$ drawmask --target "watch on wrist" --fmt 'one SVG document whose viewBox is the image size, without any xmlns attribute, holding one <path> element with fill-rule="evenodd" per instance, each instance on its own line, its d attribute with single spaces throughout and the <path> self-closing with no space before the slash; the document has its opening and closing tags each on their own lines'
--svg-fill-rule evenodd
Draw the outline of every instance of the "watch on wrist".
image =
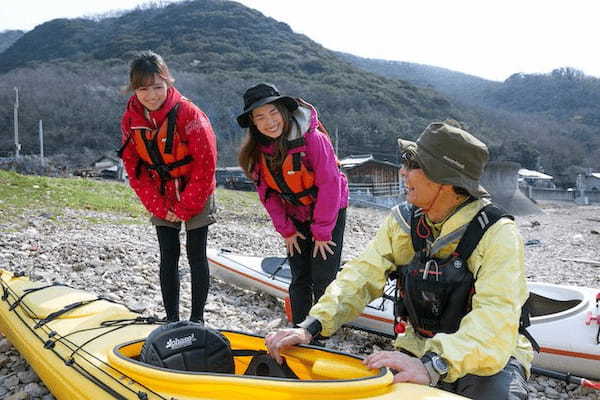
<svg viewBox="0 0 600 400">
<path fill-rule="evenodd" d="M 308 316 L 304 321 L 297 325 L 298 327 L 306 329 L 308 331 L 312 338 L 315 338 L 322 330 L 322 326 L 319 320 L 313 317 Z"/>
<path fill-rule="evenodd" d="M 429 386 L 437 386 L 440 380 L 442 380 L 447 376 L 448 370 L 448 365 L 446 361 L 441 357 L 437 354 L 433 352 L 428 352 L 421 358 L 421 362 L 422 362 L 429 375 L 430 379 Z"/>
</svg>

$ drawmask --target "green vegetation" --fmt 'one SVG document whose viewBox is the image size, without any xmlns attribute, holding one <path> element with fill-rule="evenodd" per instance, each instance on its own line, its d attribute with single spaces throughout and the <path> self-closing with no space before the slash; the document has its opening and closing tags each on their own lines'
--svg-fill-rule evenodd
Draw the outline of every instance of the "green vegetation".
<svg viewBox="0 0 600 400">
<path fill-rule="evenodd" d="M 379 160 L 398 161 L 396 137 L 415 138 L 433 120 L 453 119 L 487 143 L 495 160 L 517 161 L 527 168 L 541 170 L 558 177 L 571 166 L 600 169 L 600 81 L 570 68 L 560 68 L 549 74 L 524 75 L 516 74 L 504 82 L 494 82 L 441 68 L 402 62 L 364 59 L 330 51 L 307 37 L 293 32 L 289 26 L 235 2 L 223 0 L 190 0 L 175 3 L 155 2 L 134 10 L 92 19 L 56 19 L 40 25 L 28 32 L 0 32 L 0 45 L 10 46 L 0 54 L 0 132 L 12 132 L 14 87 L 19 87 L 19 115 L 20 138 L 23 154 L 38 153 L 38 122 L 43 119 L 46 155 L 65 154 L 71 167 L 87 166 L 102 153 L 119 149 L 121 136 L 119 122 L 128 97 L 119 90 L 126 83 L 128 63 L 136 51 L 151 49 L 161 54 L 170 66 L 179 90 L 198 105 L 209 116 L 218 140 L 220 166 L 236 166 L 237 153 L 243 133 L 234 120 L 242 107 L 242 94 L 246 88 L 261 81 L 274 83 L 283 93 L 301 97 L 316 106 L 335 143 L 340 158 L 353 154 L 373 153 Z M 11 135 L 0 135 L 0 156 L 10 154 L 14 148 Z"/>
<path fill-rule="evenodd" d="M 217 192 L 218 206 L 221 208 L 233 211 L 244 209 L 253 209 L 260 205 L 262 212 L 262 207 L 259 203 L 257 194 L 256 192 L 236 191 L 229 190 L 227 189 L 217 188 Z"/>
<path fill-rule="evenodd" d="M 243 133 L 234 120 L 242 107 L 242 96 L 244 89 L 261 81 L 273 82 L 283 92 L 302 97 L 317 107 L 323 121 L 332 133 L 339 132 L 339 152 L 341 157 L 353 153 L 375 152 L 380 158 L 396 161 L 395 145 L 397 136 L 416 137 L 432 119 L 453 118 L 464 121 L 464 111 L 433 90 L 417 88 L 397 79 L 388 79 L 356 68 L 305 36 L 293 32 L 289 26 L 235 2 L 218 0 L 194 0 L 133 10 L 120 15 L 97 20 L 83 19 L 58 19 L 47 22 L 26 33 L 4 52 L 0 58 L 0 104 L 14 104 L 14 86 L 19 86 L 21 141 L 24 153 L 37 152 L 37 123 L 43 119 L 47 154 L 65 153 L 74 158 L 86 155 L 88 164 L 95 155 L 85 153 L 92 150 L 98 153 L 118 148 L 120 140 L 119 122 L 128 97 L 118 90 L 126 83 L 128 63 L 136 51 L 150 48 L 162 54 L 176 78 L 176 87 L 205 111 L 211 120 L 219 141 L 219 162 L 221 166 L 236 165 L 236 154 Z M 12 118 L 12 107 L 0 107 L 0 131 L 10 131 Z M 0 137 L 0 154 L 13 148 L 10 137 Z"/>
<path fill-rule="evenodd" d="M 48 209 L 56 214 L 60 214 L 62 209 L 68 208 L 75 209 L 83 209 L 104 212 L 114 212 L 128 215 L 134 218 L 145 215 L 145 211 L 129 187 L 120 183 L 78 178 L 50 178 L 46 177 L 21 175 L 14 172 L 0 170 L 0 201 L 2 205 L 2 209 L 9 210 L 14 214 L 19 213 L 27 209 Z"/>
<path fill-rule="evenodd" d="M 458 102 L 469 105 L 470 110 L 464 113 L 467 125 L 491 147 L 492 159 L 519 162 L 523 167 L 531 169 L 542 169 L 556 178 L 555 183 L 568 188 L 576 183 L 566 175 L 569 169 L 585 168 L 600 169 L 600 159 L 597 155 L 600 150 L 600 79 L 584 75 L 581 71 L 568 67 L 558 68 L 546 74 L 528 74 L 516 73 L 503 82 L 491 81 L 445 69 L 412 63 L 362 58 L 338 52 L 341 58 L 364 70 L 391 78 L 403 79 L 417 86 L 429 87 L 444 94 Z"/>
<path fill-rule="evenodd" d="M 547 74 L 514 74 L 505 81 L 503 85 L 494 92 L 491 99 L 496 104 L 508 109 L 522 111 L 530 113 L 542 113 L 558 120 L 578 122 L 582 124 L 597 127 L 600 123 L 600 79 L 585 76 L 582 72 L 572 68 L 558 68 Z"/>
<path fill-rule="evenodd" d="M 7 30 L 3 31 L 0 31 L 0 53 L 2 52 L 9 47 L 24 34 L 24 32 L 20 30 Z"/>
<path fill-rule="evenodd" d="M 61 215 L 65 209 L 87 210 L 110 213 L 116 217 L 123 216 L 113 223 L 146 223 L 148 214 L 128 185 L 118 182 L 79 178 L 57 178 L 23 175 L 10 171 L 0 170 L 0 222 L 11 219 L 29 210 L 40 210 L 40 212 L 48 212 L 55 216 Z M 264 208 L 259 204 L 256 192 L 248 192 L 234 191 L 218 188 L 216 195 L 219 209 L 233 214 L 242 211 L 247 215 L 249 210 L 256 217 L 265 218 Z M 101 216 L 89 216 L 85 218 L 91 223 L 106 222 Z"/>
</svg>

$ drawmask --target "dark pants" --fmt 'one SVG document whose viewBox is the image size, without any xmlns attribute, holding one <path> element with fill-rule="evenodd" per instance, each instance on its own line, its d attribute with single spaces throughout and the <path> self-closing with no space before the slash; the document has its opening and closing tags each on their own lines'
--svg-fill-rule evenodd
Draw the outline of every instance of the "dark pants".
<svg viewBox="0 0 600 400">
<path fill-rule="evenodd" d="M 467 375 L 452 383 L 441 382 L 438 387 L 444 390 L 464 396 L 471 399 L 492 400 L 520 400 L 528 398 L 528 394 L 525 371 L 519 362 L 513 357 L 511 357 L 505 368 L 495 375 L 487 376 Z"/>
<path fill-rule="evenodd" d="M 163 226 L 156 227 L 160 250 L 160 279 L 161 289 L 167 320 L 174 321 L 179 321 L 179 301 L 180 283 L 178 266 L 180 251 L 179 229 Z M 200 228 L 187 231 L 186 248 L 191 275 L 192 304 L 190 320 L 199 321 L 204 319 L 203 315 L 209 287 L 209 272 L 206 251 L 208 225 Z"/>
<path fill-rule="evenodd" d="M 298 324 L 306 318 L 312 306 L 323 294 L 326 288 L 335 278 L 340 264 L 344 233 L 346 214 L 346 208 L 339 211 L 335 227 L 332 233 L 332 240 L 337 246 L 330 246 L 334 252 L 333 256 L 326 252 L 327 257 L 325 261 L 320 254 L 313 258 L 314 243 L 310 229 L 310 222 L 301 223 L 294 221 L 297 231 L 303 234 L 307 239 L 297 239 L 302 253 L 294 252 L 294 256 L 288 256 L 292 274 L 292 279 L 289 287 L 289 291 L 293 323 Z"/>
</svg>

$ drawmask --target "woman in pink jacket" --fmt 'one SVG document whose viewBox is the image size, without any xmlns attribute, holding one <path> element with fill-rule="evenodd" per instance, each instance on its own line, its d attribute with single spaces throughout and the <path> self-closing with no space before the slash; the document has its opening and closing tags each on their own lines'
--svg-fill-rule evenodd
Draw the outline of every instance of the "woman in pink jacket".
<svg viewBox="0 0 600 400">
<path fill-rule="evenodd" d="M 260 199 L 270 216 L 274 226 L 284 239 L 292 272 L 292 278 L 289 289 L 293 323 L 298 324 L 304 320 L 313 304 L 321 297 L 326 287 L 335 277 L 340 264 L 348 199 L 348 186 L 346 178 L 341 172 L 329 137 L 319 120 L 316 109 L 302 100 L 280 95 L 276 88 L 269 84 L 262 83 L 248 89 L 244 95 L 244 109 L 237 119 L 239 125 L 247 130 L 245 141 L 240 149 L 239 162 L 247 176 L 255 181 Z"/>
</svg>

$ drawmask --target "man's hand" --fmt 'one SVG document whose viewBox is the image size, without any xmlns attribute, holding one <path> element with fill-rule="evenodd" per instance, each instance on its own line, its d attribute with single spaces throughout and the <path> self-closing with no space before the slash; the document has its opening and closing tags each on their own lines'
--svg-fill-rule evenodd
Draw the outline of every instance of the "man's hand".
<svg viewBox="0 0 600 400">
<path fill-rule="evenodd" d="M 298 242 L 298 237 L 301 239 L 306 240 L 305 236 L 300 233 L 301 232 L 297 232 L 290 236 L 284 239 L 287 251 L 291 257 L 292 256 L 294 255 L 294 249 L 296 249 L 297 253 L 297 254 L 301 254 L 301 251 Z"/>
<path fill-rule="evenodd" d="M 428 385 L 430 381 L 429 375 L 423 364 L 419 358 L 412 357 L 398 351 L 380 351 L 372 354 L 366 357 L 363 363 L 370 368 L 378 368 L 385 367 L 397 372 L 394 376 L 393 383 L 408 382 Z"/>
<path fill-rule="evenodd" d="M 289 329 L 284 329 L 274 332 L 269 333 L 265 338 L 265 344 L 271 357 L 275 359 L 280 365 L 283 361 L 283 360 L 280 354 L 282 350 L 298 344 L 309 344 L 312 338 L 309 332 L 303 328 L 287 328 Z"/>
</svg>

